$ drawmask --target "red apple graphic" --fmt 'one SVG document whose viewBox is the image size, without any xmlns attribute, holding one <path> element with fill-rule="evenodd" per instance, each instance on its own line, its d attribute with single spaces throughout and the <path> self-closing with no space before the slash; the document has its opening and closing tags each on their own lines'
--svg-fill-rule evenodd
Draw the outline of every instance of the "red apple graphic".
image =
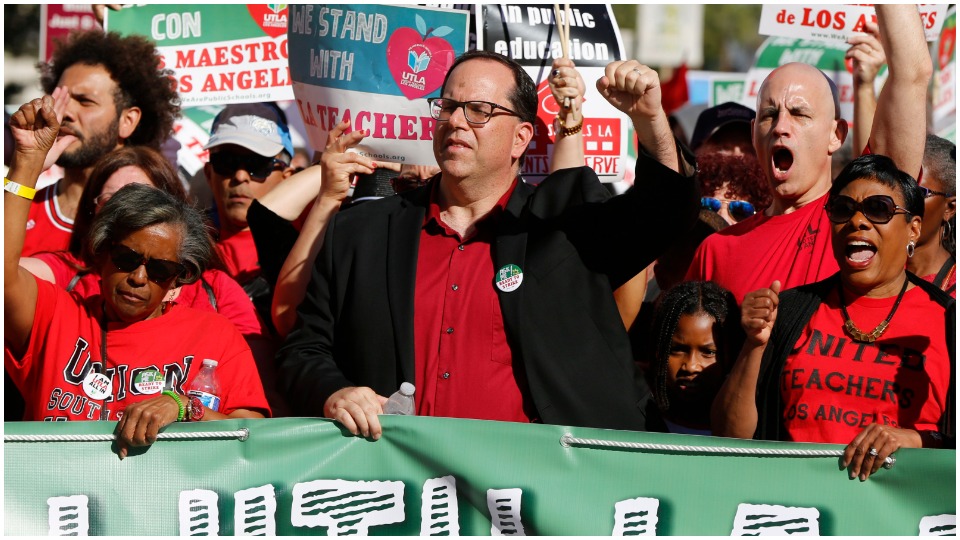
<svg viewBox="0 0 960 540">
<path fill-rule="evenodd" d="M 948 27 L 944 27 L 940 36 L 937 59 L 938 58 L 939 69 L 943 70 L 954 56 L 956 27 L 954 22 Z"/>
<path fill-rule="evenodd" d="M 247 8 L 250 15 L 253 20 L 264 32 L 267 35 L 274 39 L 287 33 L 287 26 L 286 19 L 288 15 L 287 4 L 247 4 Z"/>
<path fill-rule="evenodd" d="M 455 59 L 455 51 L 449 42 L 441 37 L 452 32 L 452 28 L 444 26 L 428 30 L 421 16 L 416 15 L 416 23 L 418 28 L 400 27 L 391 36 L 388 42 L 386 54 L 388 66 L 393 77 L 401 92 L 410 100 L 417 99 L 432 93 L 440 87 L 447 72 Z"/>
</svg>

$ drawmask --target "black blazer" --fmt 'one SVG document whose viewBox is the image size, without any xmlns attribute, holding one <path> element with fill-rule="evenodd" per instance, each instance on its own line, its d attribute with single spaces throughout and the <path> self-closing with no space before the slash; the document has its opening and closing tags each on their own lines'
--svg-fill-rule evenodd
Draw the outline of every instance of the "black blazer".
<svg viewBox="0 0 960 540">
<path fill-rule="evenodd" d="M 493 269 L 514 263 L 524 271 L 522 285 L 513 292 L 497 291 L 515 366 L 524 368 L 534 407 L 544 423 L 644 431 L 649 388 L 635 373 L 630 344 L 611 292 L 642 270 L 697 221 L 699 191 L 694 175 L 683 176 L 642 155 L 637 164 L 637 187 L 610 199 L 593 170 L 585 167 L 557 171 L 535 188 L 520 182 L 496 222 Z M 368 386 L 381 395 L 391 395 L 404 381 L 415 381 L 414 326 L 414 297 L 418 244 L 432 186 L 360 205 L 337 214 L 329 226 L 306 296 L 298 310 L 300 322 L 278 353 L 281 388 L 298 414 L 322 416 L 326 398 L 346 386 Z"/>
</svg>

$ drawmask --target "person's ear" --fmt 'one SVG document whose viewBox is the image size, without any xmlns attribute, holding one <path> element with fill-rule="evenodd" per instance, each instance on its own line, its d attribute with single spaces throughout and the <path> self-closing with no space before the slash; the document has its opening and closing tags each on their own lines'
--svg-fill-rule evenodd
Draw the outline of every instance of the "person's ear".
<svg viewBox="0 0 960 540">
<path fill-rule="evenodd" d="M 943 221 L 948 221 L 953 218 L 956 214 L 956 196 L 946 197 L 946 206 L 943 217 Z"/>
<path fill-rule="evenodd" d="M 831 135 L 829 147 L 829 152 L 831 155 L 839 150 L 842 146 L 848 133 L 849 127 L 847 121 L 842 118 L 834 121 L 836 125 Z"/>
<path fill-rule="evenodd" d="M 208 160 L 203 167 L 204 175 L 207 183 L 212 189 L 214 185 L 214 172 L 211 164 Z"/>
<path fill-rule="evenodd" d="M 910 230 L 909 237 L 910 241 L 915 244 L 919 243 L 921 229 L 922 223 L 922 219 L 918 216 L 912 216 L 910 223 Z"/>
<path fill-rule="evenodd" d="M 118 129 L 119 137 L 124 140 L 128 139 L 133 134 L 137 127 L 141 118 L 142 112 L 139 107 L 131 107 L 122 110 L 119 119 Z"/>
<path fill-rule="evenodd" d="M 515 137 L 511 155 L 512 159 L 519 159 L 524 153 L 532 140 L 534 129 L 532 124 L 528 122 L 522 122 L 517 127 L 515 131 Z"/>
</svg>

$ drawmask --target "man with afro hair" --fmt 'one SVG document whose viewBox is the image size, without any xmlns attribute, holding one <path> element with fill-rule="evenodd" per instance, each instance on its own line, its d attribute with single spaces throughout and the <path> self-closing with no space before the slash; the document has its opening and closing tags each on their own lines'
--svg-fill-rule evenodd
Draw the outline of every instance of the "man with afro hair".
<svg viewBox="0 0 960 540">
<path fill-rule="evenodd" d="M 70 94 L 70 102 L 64 116 L 59 137 L 51 155 L 58 156 L 56 163 L 64 169 L 64 178 L 36 193 L 29 217 L 23 255 L 28 256 L 38 252 L 64 250 L 68 245 L 79 200 L 90 172 L 99 159 L 111 151 L 125 145 L 142 145 L 157 149 L 172 132 L 173 124 L 180 111 L 178 97 L 170 78 L 172 71 L 162 69 L 161 59 L 153 43 L 141 36 L 127 36 L 95 30 L 71 33 L 65 41 L 59 43 L 50 62 L 39 64 L 42 90 L 50 95 L 56 87 L 65 86 Z"/>
</svg>

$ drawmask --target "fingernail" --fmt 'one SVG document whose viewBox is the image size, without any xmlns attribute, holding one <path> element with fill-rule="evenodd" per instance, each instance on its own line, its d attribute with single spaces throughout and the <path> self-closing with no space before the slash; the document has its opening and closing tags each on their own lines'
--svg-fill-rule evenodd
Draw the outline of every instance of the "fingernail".
<svg viewBox="0 0 960 540">
<path fill-rule="evenodd" d="M 860 481 L 863 482 L 865 481 L 867 477 L 866 474 L 861 474 L 860 477 Z"/>
<path fill-rule="evenodd" d="M 372 163 L 371 168 L 376 169 L 378 167 L 377 163 L 373 162 L 375 163 Z"/>
</svg>

